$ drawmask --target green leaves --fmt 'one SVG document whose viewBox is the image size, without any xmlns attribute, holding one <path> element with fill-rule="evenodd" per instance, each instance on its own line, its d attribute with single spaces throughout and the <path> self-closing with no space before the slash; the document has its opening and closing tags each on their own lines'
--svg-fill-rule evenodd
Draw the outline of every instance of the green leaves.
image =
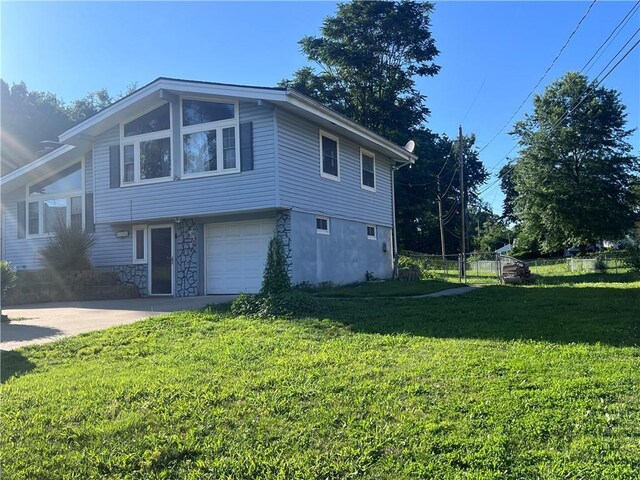
<svg viewBox="0 0 640 480">
<path fill-rule="evenodd" d="M 340 4 L 336 16 L 324 19 L 321 37 L 306 36 L 299 42 L 308 59 L 319 66 L 319 71 L 311 67 L 305 67 L 297 71 L 292 81 L 284 83 L 319 101 L 380 134 L 398 143 L 404 144 L 411 129 L 419 126 L 427 118 L 428 110 L 424 104 L 425 97 L 415 88 L 414 76 L 431 76 L 436 74 L 440 68 L 431 61 L 438 55 L 430 30 L 429 22 L 432 3 L 404 2 L 355 2 Z"/>
<path fill-rule="evenodd" d="M 629 154 L 631 147 L 626 141 L 631 132 L 625 129 L 625 106 L 621 103 L 617 91 L 595 87 L 585 76 L 571 72 L 547 87 L 544 93 L 534 98 L 534 112 L 515 124 L 513 134 L 518 137 L 522 149 L 517 159 L 501 172 L 503 189 L 507 195 L 506 213 L 523 224 L 521 228 L 538 241 L 543 252 L 553 252 L 568 246 L 584 246 L 597 241 L 622 238 L 633 225 L 633 213 L 639 200 L 631 191 L 638 174 L 638 158 Z"/>
<path fill-rule="evenodd" d="M 40 258 L 45 267 L 58 272 L 73 270 L 82 270 L 91 268 L 91 262 L 89 254 L 90 248 L 94 245 L 96 240 L 95 236 L 79 228 L 68 226 L 62 222 L 58 222 L 54 230 L 53 234 L 49 239 L 47 245 L 39 251 Z"/>
</svg>

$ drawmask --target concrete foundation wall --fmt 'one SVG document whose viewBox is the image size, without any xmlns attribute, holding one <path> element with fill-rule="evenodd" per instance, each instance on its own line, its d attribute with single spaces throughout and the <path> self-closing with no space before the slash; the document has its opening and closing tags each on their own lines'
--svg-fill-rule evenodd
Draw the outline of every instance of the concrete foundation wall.
<svg viewBox="0 0 640 480">
<path fill-rule="evenodd" d="M 367 224 L 359 222 L 335 218 L 330 218 L 330 235 L 322 234 L 316 232 L 316 215 L 297 211 L 291 211 L 291 245 L 293 273 L 292 282 L 296 284 L 306 281 L 315 284 L 328 281 L 338 284 L 346 284 L 365 280 L 366 271 L 372 272 L 376 278 L 390 278 L 392 274 L 392 231 L 389 227 L 376 226 L 377 239 L 373 240 L 367 237 Z"/>
</svg>

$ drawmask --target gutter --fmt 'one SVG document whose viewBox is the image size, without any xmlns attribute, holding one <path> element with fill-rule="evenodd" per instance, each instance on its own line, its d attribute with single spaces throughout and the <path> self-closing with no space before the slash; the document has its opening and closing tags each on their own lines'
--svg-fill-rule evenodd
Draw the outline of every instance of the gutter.
<svg viewBox="0 0 640 480">
<path fill-rule="evenodd" d="M 397 280 L 398 274 L 398 253 L 397 236 L 396 217 L 395 194 L 395 172 L 406 166 L 415 163 L 413 162 L 404 162 L 399 165 L 391 165 L 391 185 L 392 207 L 392 214 L 393 236 L 393 273 L 392 278 Z"/>
</svg>

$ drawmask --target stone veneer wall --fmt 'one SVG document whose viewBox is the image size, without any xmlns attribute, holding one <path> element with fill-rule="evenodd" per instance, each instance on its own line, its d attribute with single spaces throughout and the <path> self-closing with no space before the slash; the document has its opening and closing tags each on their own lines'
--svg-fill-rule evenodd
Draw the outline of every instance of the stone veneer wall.
<svg viewBox="0 0 640 480">
<path fill-rule="evenodd" d="M 113 267 L 113 271 L 117 273 L 120 283 L 124 285 L 135 285 L 139 290 L 140 295 L 144 296 L 148 295 L 148 268 L 146 264 L 131 264 L 127 265 L 119 265 Z"/>
<path fill-rule="evenodd" d="M 276 232 L 283 242 L 288 272 L 291 279 L 292 277 L 292 256 L 291 223 L 291 216 L 289 211 L 281 211 L 277 213 L 276 222 Z"/>
<path fill-rule="evenodd" d="M 196 220 L 190 219 L 184 219 L 175 225 L 176 273 L 176 296 L 180 297 L 193 296 L 198 296 L 199 279 L 198 260 L 198 232 Z"/>
</svg>

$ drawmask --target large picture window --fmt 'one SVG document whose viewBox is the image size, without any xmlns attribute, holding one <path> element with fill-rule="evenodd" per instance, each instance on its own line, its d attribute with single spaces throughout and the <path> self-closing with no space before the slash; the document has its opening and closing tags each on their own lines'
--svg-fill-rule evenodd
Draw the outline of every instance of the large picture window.
<svg viewBox="0 0 640 480">
<path fill-rule="evenodd" d="M 183 175 L 188 176 L 228 173 L 239 171 L 239 155 L 238 118 L 237 105 L 233 103 L 225 103 L 191 99 L 183 99 L 181 117 L 182 155 Z"/>
<path fill-rule="evenodd" d="M 83 228 L 83 216 L 84 212 L 82 186 L 82 163 L 78 162 L 27 186 L 27 234 L 30 236 L 53 233 L 57 226 L 61 224 L 79 229 Z"/>
<path fill-rule="evenodd" d="M 146 113 L 122 126 L 122 184 L 128 184 L 170 178 L 172 174 L 171 145 L 171 105 L 167 103 Z"/>
</svg>

